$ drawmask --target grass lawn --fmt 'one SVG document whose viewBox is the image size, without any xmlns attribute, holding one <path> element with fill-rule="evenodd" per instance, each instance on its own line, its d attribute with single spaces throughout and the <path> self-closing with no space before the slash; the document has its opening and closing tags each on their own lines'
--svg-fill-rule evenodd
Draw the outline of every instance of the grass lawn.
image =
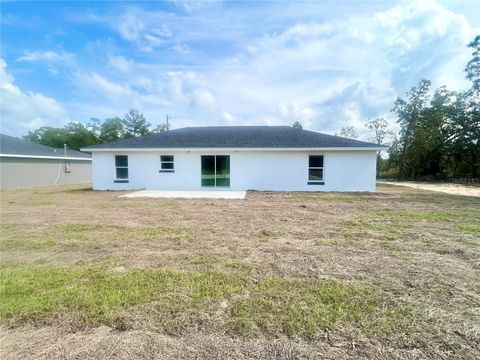
<svg viewBox="0 0 480 360">
<path fill-rule="evenodd" d="M 475 359 L 480 352 L 480 199 L 385 185 L 380 185 L 377 193 L 367 194 L 248 192 L 246 200 L 187 200 L 118 198 L 119 192 L 98 192 L 77 188 L 52 188 L 1 192 L 0 281 L 0 353 L 3 358 L 48 358 L 52 357 L 89 358 L 210 358 L 279 358 L 444 358 Z"/>
</svg>

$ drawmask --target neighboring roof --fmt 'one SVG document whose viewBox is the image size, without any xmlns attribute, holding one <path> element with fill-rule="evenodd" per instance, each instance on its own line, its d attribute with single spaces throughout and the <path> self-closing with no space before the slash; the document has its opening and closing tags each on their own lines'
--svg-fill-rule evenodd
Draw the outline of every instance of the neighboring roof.
<svg viewBox="0 0 480 360">
<path fill-rule="evenodd" d="M 63 158 L 72 159 L 91 160 L 91 155 L 75 150 L 67 149 L 66 156 L 63 148 L 55 148 L 31 142 L 23 139 L 1 134 L 0 135 L 0 156 L 9 157 L 45 158 Z"/>
<path fill-rule="evenodd" d="M 81 149 L 87 151 L 95 151 L 95 149 L 133 149 L 138 148 L 142 149 L 153 148 L 372 148 L 372 150 L 384 147 L 380 145 L 311 131 L 302 130 L 287 126 L 219 126 L 215 127 L 188 127 L 152 135 L 148 135 L 116 141 L 108 144 L 98 144 Z"/>
</svg>

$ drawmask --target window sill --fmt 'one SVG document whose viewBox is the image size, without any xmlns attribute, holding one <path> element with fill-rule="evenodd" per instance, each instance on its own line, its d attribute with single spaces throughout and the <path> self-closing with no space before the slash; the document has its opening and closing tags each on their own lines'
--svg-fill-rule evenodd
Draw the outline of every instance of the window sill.
<svg viewBox="0 0 480 360">
<path fill-rule="evenodd" d="M 129 183 L 129 180 L 127 179 L 123 179 L 125 180 L 115 180 L 112 182 L 117 183 Z"/>
<path fill-rule="evenodd" d="M 159 170 L 159 173 L 173 173 L 176 171 L 174 170 Z"/>
<path fill-rule="evenodd" d="M 306 185 L 324 185 L 325 183 L 324 181 L 320 182 L 310 181 L 306 183 L 308 184 Z"/>
</svg>

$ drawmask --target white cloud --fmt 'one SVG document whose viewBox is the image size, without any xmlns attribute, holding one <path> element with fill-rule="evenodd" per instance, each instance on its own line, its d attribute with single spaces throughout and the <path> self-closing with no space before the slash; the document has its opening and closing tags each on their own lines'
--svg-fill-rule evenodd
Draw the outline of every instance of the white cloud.
<svg viewBox="0 0 480 360">
<path fill-rule="evenodd" d="M 111 23 L 114 27 L 124 39 L 135 43 L 138 47 L 138 49 L 144 52 L 150 52 L 160 46 L 170 42 L 170 38 L 172 34 L 168 27 L 164 24 L 158 25 L 159 19 L 152 17 L 152 13 L 138 8 L 128 8 L 122 17 L 111 19 Z"/>
<path fill-rule="evenodd" d="M 429 78 L 435 86 L 445 85 L 454 89 L 465 88 L 468 84 L 462 71 L 470 57 L 470 53 L 466 46 L 480 30 L 472 27 L 464 16 L 448 10 L 438 3 L 432 0 L 423 0 L 425 1 L 403 3 L 383 12 L 373 15 L 374 23 L 381 43 L 387 52 L 388 61 L 393 65 L 395 71 L 403 74 L 408 81 L 417 80 L 421 77 Z"/>
<path fill-rule="evenodd" d="M 210 110 L 214 110 L 216 107 L 216 102 L 214 97 L 211 92 L 205 89 L 195 89 L 191 94 L 191 102 L 194 107 L 198 107 Z"/>
<path fill-rule="evenodd" d="M 134 41 L 139 38 L 142 30 L 146 27 L 136 11 L 129 11 L 124 14 L 116 24 L 119 32 L 123 38 L 130 41 Z"/>
<path fill-rule="evenodd" d="M 7 133 L 14 135 L 24 135 L 27 131 L 32 130 L 41 126 L 58 126 L 69 120 L 66 110 L 56 100 L 39 93 L 30 92 L 30 91 L 25 92 L 15 85 L 13 76 L 6 71 L 7 63 L 2 59 L 0 59 L 1 102 L 1 131 Z"/>
<path fill-rule="evenodd" d="M 114 101 L 119 101 L 130 100 L 135 93 L 128 84 L 121 84 L 109 80 L 97 73 L 93 72 L 90 73 L 76 72 L 74 76 L 75 76 L 77 86 L 81 88 L 85 92 L 103 96 L 104 97 Z"/>
<path fill-rule="evenodd" d="M 227 123 L 231 124 L 235 124 L 237 122 L 237 118 L 234 115 L 227 112 L 224 112 L 222 117 Z"/>
<path fill-rule="evenodd" d="M 222 0 L 173 0 L 172 2 L 178 7 L 188 12 L 192 12 L 197 10 L 201 10 L 211 8 L 211 7 L 220 5 L 222 2 Z"/>
<path fill-rule="evenodd" d="M 308 128 L 312 128 L 315 117 L 315 113 L 313 109 L 306 107 L 302 107 L 298 105 L 299 104 L 295 103 L 280 103 L 278 106 L 280 114 L 280 118 L 284 121 L 292 124 L 298 120 L 304 126 Z"/>
<path fill-rule="evenodd" d="M 185 55 L 189 53 L 190 53 L 191 49 L 186 45 L 182 43 L 179 41 L 178 40 L 175 44 L 168 49 L 178 54 L 182 54 Z"/>
<path fill-rule="evenodd" d="M 164 42 L 160 37 L 150 34 L 146 33 L 148 34 L 144 34 L 144 37 L 151 46 L 158 46 L 164 43 Z"/>
<path fill-rule="evenodd" d="M 132 67 L 132 61 L 128 60 L 124 57 L 120 55 L 117 56 L 113 56 L 113 55 L 108 57 L 108 65 L 120 71 L 125 72 L 129 71 Z"/>
<path fill-rule="evenodd" d="M 30 52 L 26 51 L 25 55 L 19 57 L 16 61 L 23 62 L 34 62 L 43 61 L 48 62 L 67 63 L 71 63 L 74 59 L 74 55 L 70 53 L 62 51 L 63 52 L 47 51 L 34 51 Z"/>
</svg>

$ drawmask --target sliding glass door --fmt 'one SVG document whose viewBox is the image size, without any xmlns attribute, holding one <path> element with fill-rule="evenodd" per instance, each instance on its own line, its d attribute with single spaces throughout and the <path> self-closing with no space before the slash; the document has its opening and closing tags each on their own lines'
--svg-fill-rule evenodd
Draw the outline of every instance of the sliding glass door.
<svg viewBox="0 0 480 360">
<path fill-rule="evenodd" d="M 201 156 L 201 181 L 202 187 L 230 187 L 230 156 L 210 155 L 208 156 Z"/>
</svg>

